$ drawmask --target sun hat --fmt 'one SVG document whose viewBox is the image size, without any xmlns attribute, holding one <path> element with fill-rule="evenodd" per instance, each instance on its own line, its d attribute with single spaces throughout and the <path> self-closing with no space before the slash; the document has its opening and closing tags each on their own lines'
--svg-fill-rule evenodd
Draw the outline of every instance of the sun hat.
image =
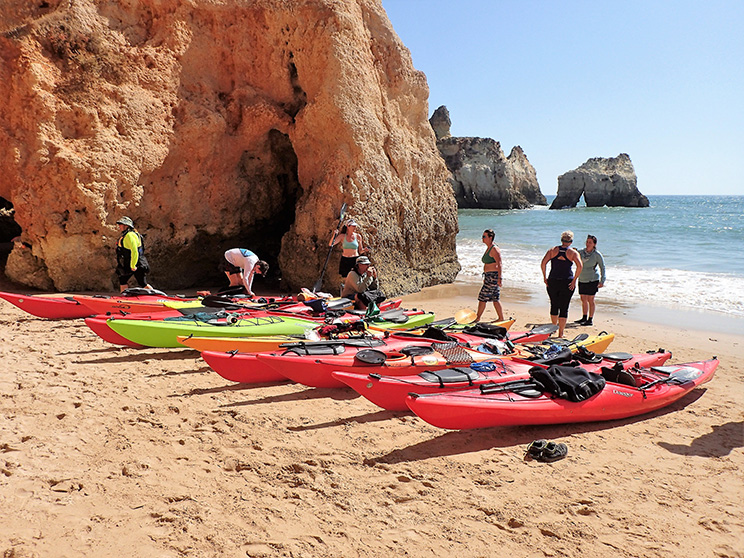
<svg viewBox="0 0 744 558">
<path fill-rule="evenodd" d="M 122 224 L 129 227 L 134 227 L 134 223 L 130 217 L 125 216 L 120 218 L 120 219 L 115 222 L 118 224 Z"/>
<path fill-rule="evenodd" d="M 356 264 L 359 265 L 371 265 L 371 262 L 369 258 L 365 256 L 359 256 L 356 260 Z"/>
<path fill-rule="evenodd" d="M 358 226 L 358 224 L 354 219 L 350 219 L 348 223 L 347 222 L 347 226 Z"/>
</svg>

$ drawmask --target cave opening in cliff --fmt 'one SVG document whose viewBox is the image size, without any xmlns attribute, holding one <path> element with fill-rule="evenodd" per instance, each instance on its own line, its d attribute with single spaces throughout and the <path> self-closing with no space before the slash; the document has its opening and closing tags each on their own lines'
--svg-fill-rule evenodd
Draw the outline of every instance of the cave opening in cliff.
<svg viewBox="0 0 744 558">
<path fill-rule="evenodd" d="M 13 204 L 4 198 L 0 197 L 0 271 L 4 273 L 5 266 L 9 254 L 13 247 L 13 239 L 21 234 L 22 230 L 20 226 L 15 222 Z"/>
<path fill-rule="evenodd" d="M 256 158 L 246 153 L 241 164 L 241 173 L 252 191 L 265 190 L 256 196 L 272 201 L 261 209 L 260 219 L 248 218 L 244 221 L 250 224 L 243 227 L 240 235 L 245 247 L 255 251 L 259 257 L 269 262 L 270 268 L 264 283 L 275 288 L 280 288 L 281 271 L 278 262 L 283 236 L 288 232 L 295 221 L 297 201 L 302 193 L 302 188 L 298 176 L 298 160 L 289 136 L 273 128 L 268 132 L 266 157 Z"/>
</svg>

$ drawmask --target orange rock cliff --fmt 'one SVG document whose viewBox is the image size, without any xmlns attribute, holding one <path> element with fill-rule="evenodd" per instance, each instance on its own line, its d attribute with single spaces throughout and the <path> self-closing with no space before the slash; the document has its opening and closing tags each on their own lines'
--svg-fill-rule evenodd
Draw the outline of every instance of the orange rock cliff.
<svg viewBox="0 0 744 558">
<path fill-rule="evenodd" d="M 455 251 L 458 211 L 428 118 L 426 77 L 414 68 L 410 54 L 395 33 L 379 0 L 211 0 L 144 2 L 83 0 L 33 2 L 9 0 L 0 16 L 0 93 L 5 107 L 0 112 L 0 197 L 12 202 L 21 234 L 7 260 L 6 276 L 25 285 L 56 290 L 111 289 L 118 218 L 128 214 L 145 237 L 153 284 L 160 288 L 185 288 L 221 280 L 217 269 L 223 250 L 238 246 L 252 249 L 278 271 L 287 290 L 312 285 L 320 273 L 341 204 L 346 202 L 372 248 L 384 288 L 390 294 L 407 293 L 428 285 L 453 280 L 459 268 Z M 332 258 L 325 288 L 336 290 L 335 262 Z"/>
</svg>

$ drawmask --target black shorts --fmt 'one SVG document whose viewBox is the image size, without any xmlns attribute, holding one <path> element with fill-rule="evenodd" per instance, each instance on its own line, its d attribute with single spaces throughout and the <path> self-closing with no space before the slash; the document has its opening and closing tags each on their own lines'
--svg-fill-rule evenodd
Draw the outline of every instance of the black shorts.
<svg viewBox="0 0 744 558">
<path fill-rule="evenodd" d="M 220 270 L 226 272 L 230 275 L 240 274 L 242 271 L 241 267 L 236 266 L 230 262 L 224 257 L 220 266 Z"/>
<path fill-rule="evenodd" d="M 578 282 L 579 295 L 587 295 L 594 296 L 598 292 L 599 286 L 599 281 L 593 281 L 589 282 Z"/>
<path fill-rule="evenodd" d="M 340 260 L 339 267 L 339 274 L 345 278 L 350 272 L 354 267 L 356 263 L 357 256 L 350 257 L 342 256 Z"/>
</svg>

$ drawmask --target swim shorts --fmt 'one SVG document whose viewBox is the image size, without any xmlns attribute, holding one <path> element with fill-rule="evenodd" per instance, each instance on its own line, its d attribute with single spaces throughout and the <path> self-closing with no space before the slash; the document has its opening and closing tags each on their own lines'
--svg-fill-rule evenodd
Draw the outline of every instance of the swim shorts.
<svg viewBox="0 0 744 558">
<path fill-rule="evenodd" d="M 478 295 L 478 300 L 484 302 L 495 302 L 500 300 L 500 288 L 498 284 L 499 275 L 498 271 L 484 272 L 484 283 Z"/>
</svg>

